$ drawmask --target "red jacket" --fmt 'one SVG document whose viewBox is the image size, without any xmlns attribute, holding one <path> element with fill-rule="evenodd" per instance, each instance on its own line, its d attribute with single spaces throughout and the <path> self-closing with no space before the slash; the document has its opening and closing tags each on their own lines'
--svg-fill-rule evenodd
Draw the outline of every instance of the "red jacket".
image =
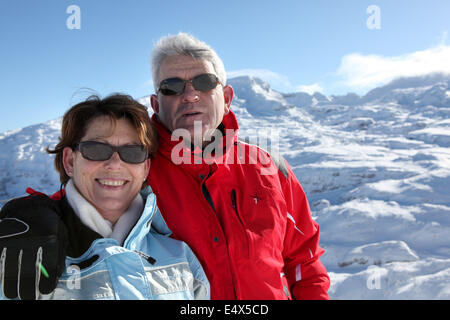
<svg viewBox="0 0 450 320">
<path fill-rule="evenodd" d="M 191 151 L 178 141 L 171 141 L 171 136 L 154 114 L 153 119 L 159 134 L 160 143 L 157 155 L 152 162 L 148 181 L 157 197 L 158 206 L 174 237 L 185 241 L 193 250 L 201 262 L 210 282 L 212 299 L 328 299 L 329 278 L 325 268 L 318 258 L 324 251 L 319 245 L 319 226 L 312 218 L 304 191 L 286 161 L 282 157 L 279 163 L 266 152 L 253 145 L 237 141 L 238 124 L 234 115 L 231 111 L 223 120 L 224 129 L 234 129 L 233 133 L 227 144 L 225 135 L 215 150 L 224 150 L 222 157 L 218 151 L 214 156 L 201 157 L 201 150 Z"/>
</svg>

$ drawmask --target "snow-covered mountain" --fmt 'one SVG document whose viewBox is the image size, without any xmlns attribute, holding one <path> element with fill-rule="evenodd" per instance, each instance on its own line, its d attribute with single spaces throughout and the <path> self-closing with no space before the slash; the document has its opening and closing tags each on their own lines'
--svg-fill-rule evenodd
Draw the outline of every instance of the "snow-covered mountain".
<svg viewBox="0 0 450 320">
<path fill-rule="evenodd" d="M 288 161 L 306 191 L 314 217 L 321 227 L 321 245 L 327 250 L 322 259 L 330 274 L 331 280 L 330 297 L 340 299 L 450 299 L 450 75 L 434 74 L 424 77 L 398 79 L 385 86 L 376 88 L 362 97 L 352 93 L 342 96 L 325 96 L 319 93 L 312 95 L 302 92 L 288 94 L 275 91 L 264 81 L 250 77 L 239 77 L 228 80 L 235 90 L 235 98 L 232 108 L 239 120 L 241 138 L 258 143 L 265 142 L 264 137 L 271 139 L 273 145 Z M 23 195 L 27 186 L 49 193 L 59 189 L 58 178 L 53 168 L 53 158 L 45 153 L 45 148 L 56 144 L 59 134 L 61 119 L 0 134 L 0 200 Z"/>
</svg>

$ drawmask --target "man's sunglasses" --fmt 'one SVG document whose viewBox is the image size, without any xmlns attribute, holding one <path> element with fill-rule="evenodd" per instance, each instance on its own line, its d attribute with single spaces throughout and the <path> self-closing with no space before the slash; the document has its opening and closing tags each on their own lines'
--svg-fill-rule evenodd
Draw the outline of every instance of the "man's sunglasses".
<svg viewBox="0 0 450 320">
<path fill-rule="evenodd" d="M 184 92 L 187 82 L 191 83 L 195 89 L 201 91 L 205 92 L 214 89 L 220 82 L 217 76 L 213 74 L 202 74 L 197 76 L 190 80 L 185 80 L 177 77 L 173 78 L 166 79 L 160 82 L 160 85 L 158 91 L 165 95 L 169 96 L 174 95 L 180 95 Z"/>
<path fill-rule="evenodd" d="M 89 160 L 96 161 L 104 161 L 109 160 L 116 151 L 117 151 L 121 160 L 127 163 L 136 164 L 144 162 L 148 157 L 148 152 L 143 145 L 133 145 L 113 146 L 105 143 L 94 141 L 81 141 L 76 146 L 77 150 L 81 153 L 84 158 Z"/>
</svg>

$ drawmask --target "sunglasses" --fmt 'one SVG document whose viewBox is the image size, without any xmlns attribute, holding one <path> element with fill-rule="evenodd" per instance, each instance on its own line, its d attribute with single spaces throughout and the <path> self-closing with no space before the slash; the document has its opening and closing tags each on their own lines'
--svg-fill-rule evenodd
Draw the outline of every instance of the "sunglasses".
<svg viewBox="0 0 450 320">
<path fill-rule="evenodd" d="M 115 152 L 118 152 L 119 156 L 121 160 L 127 163 L 134 164 L 138 164 L 144 162 L 148 157 L 148 152 L 143 145 L 133 145 L 113 146 L 105 143 L 94 141 L 82 141 L 77 144 L 76 148 L 82 155 L 86 159 L 93 161 L 105 161 L 110 159 Z"/>
<path fill-rule="evenodd" d="M 220 82 L 217 76 L 213 74 L 202 74 L 197 76 L 190 80 L 185 80 L 177 77 L 173 78 L 166 79 L 160 82 L 160 86 L 158 90 L 160 92 L 164 95 L 170 96 L 175 95 L 180 95 L 184 92 L 187 82 L 191 83 L 196 90 L 205 92 L 214 89 Z"/>
</svg>

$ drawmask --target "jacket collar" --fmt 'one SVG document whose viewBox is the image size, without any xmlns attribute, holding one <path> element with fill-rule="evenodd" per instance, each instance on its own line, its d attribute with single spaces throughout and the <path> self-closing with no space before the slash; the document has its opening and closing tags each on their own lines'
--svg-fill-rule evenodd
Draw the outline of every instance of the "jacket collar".
<svg viewBox="0 0 450 320">
<path fill-rule="evenodd" d="M 168 236 L 172 233 L 165 222 L 157 206 L 155 194 L 152 191 L 151 187 L 147 186 L 145 189 L 141 190 L 140 194 L 144 200 L 144 207 L 141 216 L 129 233 L 124 241 L 123 246 L 133 250 L 138 248 L 145 237 L 150 231 L 152 229 L 157 233 Z"/>
</svg>

